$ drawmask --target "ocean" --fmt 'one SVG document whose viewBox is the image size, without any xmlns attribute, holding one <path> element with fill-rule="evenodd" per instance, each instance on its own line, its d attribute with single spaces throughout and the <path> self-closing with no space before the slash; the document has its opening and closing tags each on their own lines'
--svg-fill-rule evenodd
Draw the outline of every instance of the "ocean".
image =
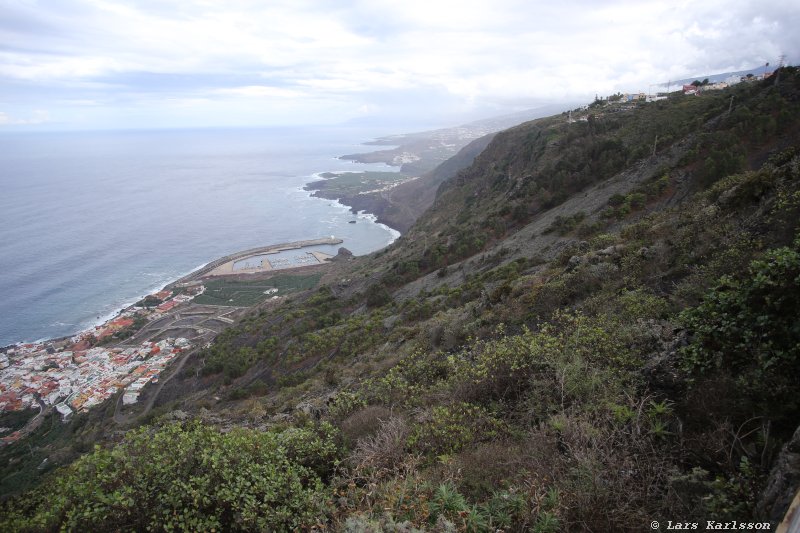
<svg viewBox="0 0 800 533">
<path fill-rule="evenodd" d="M 385 247 L 399 235 L 367 215 L 356 216 L 338 202 L 311 197 L 302 187 L 322 172 L 350 170 L 389 170 L 385 165 L 363 165 L 337 159 L 340 154 L 365 151 L 361 143 L 391 132 L 339 127 L 312 128 L 224 129 L 94 132 L 0 133 L 0 346 L 69 335 L 97 324 L 130 303 L 218 257 L 253 247 L 333 235 L 344 240 L 343 246 L 359 256 Z"/>
</svg>

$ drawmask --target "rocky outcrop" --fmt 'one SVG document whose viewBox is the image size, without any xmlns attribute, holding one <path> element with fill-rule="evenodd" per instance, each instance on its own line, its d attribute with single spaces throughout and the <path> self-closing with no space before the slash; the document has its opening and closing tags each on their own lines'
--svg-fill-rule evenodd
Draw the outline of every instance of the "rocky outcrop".
<svg viewBox="0 0 800 533">
<path fill-rule="evenodd" d="M 792 501 L 800 488 L 800 427 L 798 427 L 792 438 L 783 448 L 771 471 L 767 484 L 757 508 L 758 515 L 774 524 L 781 523 Z"/>
<path fill-rule="evenodd" d="M 354 256 L 351 251 L 344 247 L 340 247 L 338 250 L 337 255 L 332 258 L 331 257 L 331 261 L 342 262 L 352 260 Z"/>
</svg>

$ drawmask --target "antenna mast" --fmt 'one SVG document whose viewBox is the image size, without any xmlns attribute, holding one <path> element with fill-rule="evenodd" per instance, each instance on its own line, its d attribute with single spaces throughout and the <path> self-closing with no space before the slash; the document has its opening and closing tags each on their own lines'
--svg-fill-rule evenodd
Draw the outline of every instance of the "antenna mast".
<svg viewBox="0 0 800 533">
<path fill-rule="evenodd" d="M 774 85 L 777 85 L 779 82 L 780 74 L 786 58 L 786 54 L 782 54 L 779 58 L 779 62 L 776 68 Z"/>
</svg>

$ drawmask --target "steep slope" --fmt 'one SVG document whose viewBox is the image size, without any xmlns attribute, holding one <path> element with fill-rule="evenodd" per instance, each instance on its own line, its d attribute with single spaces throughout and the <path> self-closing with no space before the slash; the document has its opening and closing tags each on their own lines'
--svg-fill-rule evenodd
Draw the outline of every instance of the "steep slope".
<svg viewBox="0 0 800 533">
<path fill-rule="evenodd" d="M 419 178 L 402 184 L 384 193 L 368 195 L 361 195 L 366 198 L 350 198 L 341 200 L 356 209 L 364 209 L 376 215 L 379 221 L 403 233 L 407 231 L 413 224 L 432 204 L 441 183 L 453 177 L 461 170 L 470 166 L 477 155 L 485 149 L 495 134 L 490 134 L 470 142 L 455 155 L 431 171 L 426 173 Z"/>
<path fill-rule="evenodd" d="M 47 477 L 41 487 L 5 504 L 5 529 L 138 528 L 168 523 L 179 529 L 289 530 L 300 527 L 346 531 L 451 530 L 488 531 L 642 531 L 654 520 L 779 522 L 799 484 L 800 474 L 790 468 L 800 417 L 796 377 L 800 372 L 800 236 L 800 72 L 788 67 L 777 84 L 770 80 L 699 97 L 681 97 L 633 108 L 590 108 L 584 122 L 557 115 L 500 132 L 471 164 L 443 183 L 432 206 L 398 242 L 373 256 L 334 262 L 316 290 L 256 309 L 186 364 L 160 406 L 161 419 Z"/>
<path fill-rule="evenodd" d="M 586 113 L 585 120 L 570 123 L 566 115 L 537 120 L 500 133 L 476 159 L 474 164 L 442 187 L 435 203 L 391 253 L 396 258 L 409 258 L 417 264 L 410 269 L 428 272 L 483 250 L 523 227 L 539 214 L 561 204 L 570 197 L 627 169 L 640 171 L 641 179 L 662 177 L 662 164 L 677 166 L 679 172 L 672 181 L 688 173 L 696 178 L 693 187 L 701 187 L 730 172 L 756 167 L 763 161 L 765 152 L 791 144 L 796 135 L 793 124 L 791 97 L 780 99 L 777 92 L 751 84 L 742 84 L 729 90 L 706 95 L 702 98 L 681 96 L 637 108 L 622 104 L 591 108 Z M 677 165 L 672 161 L 662 161 L 662 157 L 685 158 Z M 731 96 L 739 103 L 728 113 Z M 410 267 L 406 259 L 398 262 L 401 269 Z"/>
</svg>

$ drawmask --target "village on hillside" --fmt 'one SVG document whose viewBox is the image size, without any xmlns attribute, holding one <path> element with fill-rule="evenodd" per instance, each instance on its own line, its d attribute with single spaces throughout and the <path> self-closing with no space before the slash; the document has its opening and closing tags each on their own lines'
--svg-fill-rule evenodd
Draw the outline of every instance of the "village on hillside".
<svg viewBox="0 0 800 533">
<path fill-rule="evenodd" d="M 635 104 L 654 102 L 666 99 L 675 94 L 691 95 L 698 96 L 710 91 L 719 91 L 740 83 L 750 83 L 770 78 L 775 72 L 765 71 L 761 75 L 748 74 L 743 76 L 739 75 L 731 75 L 721 81 L 711 83 L 708 79 L 696 80 L 689 84 L 683 84 L 678 90 L 670 92 L 671 83 L 654 85 L 663 87 L 667 90 L 658 92 L 618 93 L 602 98 L 597 96 L 594 102 L 571 111 L 567 112 L 567 122 L 571 123 L 588 121 L 589 117 L 587 112 L 591 110 L 602 109 L 606 112 L 619 111 L 632 108 Z M 602 118 L 602 112 L 593 114 L 595 118 Z"/>
</svg>

